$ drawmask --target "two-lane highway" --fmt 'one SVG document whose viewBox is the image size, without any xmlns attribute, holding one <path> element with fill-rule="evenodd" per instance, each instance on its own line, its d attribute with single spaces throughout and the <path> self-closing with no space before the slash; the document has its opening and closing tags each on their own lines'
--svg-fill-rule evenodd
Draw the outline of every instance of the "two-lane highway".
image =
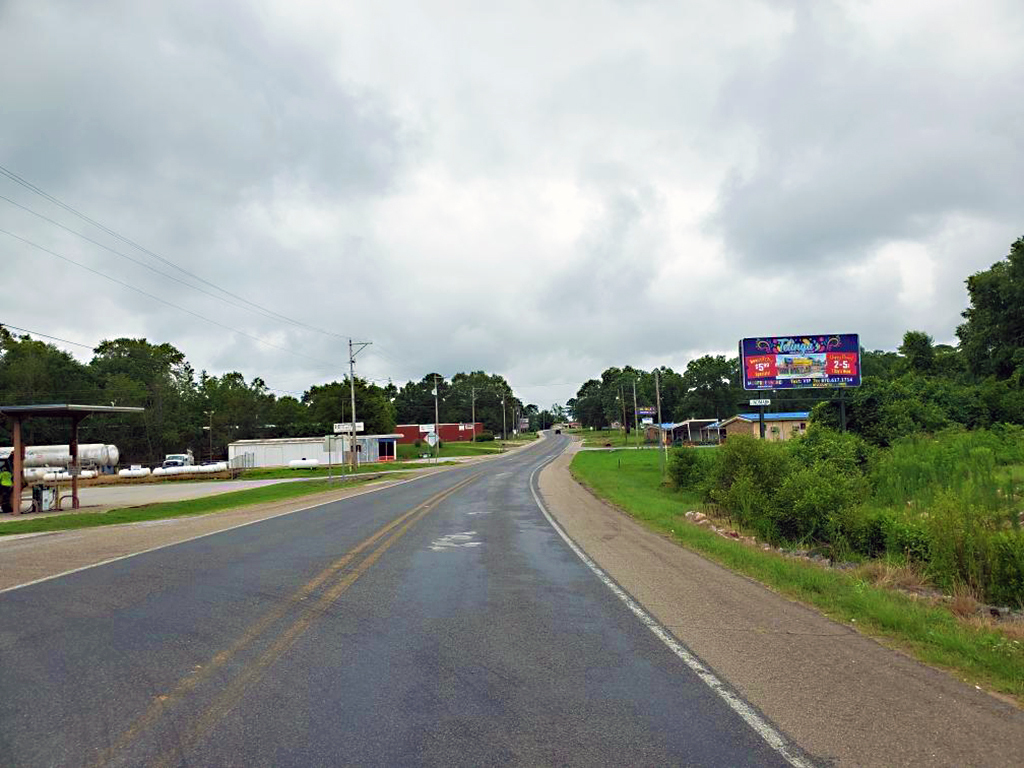
<svg viewBox="0 0 1024 768">
<path fill-rule="evenodd" d="M 466 467 L 147 553 L 0 594 L 0 765 L 591 765 L 784 765 L 786 746 L 740 717 L 744 708 L 701 678 L 580 559 L 547 520 L 530 485 L 534 471 L 562 451 L 566 438 L 554 437 L 499 460 Z"/>
</svg>

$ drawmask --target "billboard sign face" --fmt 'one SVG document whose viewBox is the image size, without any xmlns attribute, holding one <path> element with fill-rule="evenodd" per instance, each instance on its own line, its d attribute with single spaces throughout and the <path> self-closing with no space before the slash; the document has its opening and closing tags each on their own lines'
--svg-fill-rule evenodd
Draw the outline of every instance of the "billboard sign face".
<svg viewBox="0 0 1024 768">
<path fill-rule="evenodd" d="M 652 416 L 656 415 L 656 408 L 652 406 L 639 406 L 636 410 L 638 415 L 643 416 Z"/>
<path fill-rule="evenodd" d="M 858 334 L 820 335 L 746 338 L 741 341 L 739 348 L 744 390 L 771 390 L 813 388 L 843 388 L 861 386 L 860 349 Z"/>
</svg>

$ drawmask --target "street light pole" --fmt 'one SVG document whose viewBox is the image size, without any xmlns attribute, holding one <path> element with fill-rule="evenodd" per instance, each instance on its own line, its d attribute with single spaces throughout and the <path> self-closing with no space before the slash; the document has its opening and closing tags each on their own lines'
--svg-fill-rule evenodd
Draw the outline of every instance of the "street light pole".
<svg viewBox="0 0 1024 768">
<path fill-rule="evenodd" d="M 667 445 L 665 439 L 663 425 L 660 396 L 660 391 L 659 372 L 655 368 L 655 378 L 658 420 L 658 432 L 661 443 L 660 460 L 662 474 L 663 478 L 666 472 L 667 456 Z"/>
<path fill-rule="evenodd" d="M 357 463 L 356 454 L 357 441 L 356 436 L 356 411 L 354 377 L 354 368 L 355 356 L 373 342 L 354 343 L 350 337 L 349 342 L 350 382 L 351 404 L 351 435 L 350 450 L 351 450 L 350 461 L 351 467 L 353 474 L 356 470 Z M 358 346 L 360 349 L 354 350 L 354 346 Z"/>
<path fill-rule="evenodd" d="M 207 428 L 209 431 L 209 443 L 210 461 L 212 464 L 214 460 L 213 451 L 213 442 L 212 419 L 215 411 L 211 410 L 205 412 L 209 419 L 209 425 Z"/>
<path fill-rule="evenodd" d="M 633 385 L 634 417 L 635 430 L 637 441 L 637 447 L 640 448 L 639 429 L 639 418 L 637 410 L 636 378 L 634 376 Z"/>
</svg>

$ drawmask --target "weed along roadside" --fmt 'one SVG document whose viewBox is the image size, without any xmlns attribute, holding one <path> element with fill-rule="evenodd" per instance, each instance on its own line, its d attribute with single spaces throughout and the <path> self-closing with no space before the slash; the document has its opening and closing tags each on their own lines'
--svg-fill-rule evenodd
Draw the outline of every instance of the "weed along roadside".
<svg viewBox="0 0 1024 768">
<path fill-rule="evenodd" d="M 802 539 L 788 540 L 776 534 L 770 542 L 750 516 L 774 496 L 756 492 L 746 454 L 752 450 L 742 439 L 735 442 L 730 454 L 720 449 L 679 449 L 670 463 L 675 482 L 662 484 L 657 457 L 652 451 L 579 452 L 573 459 L 570 472 L 595 495 L 609 501 L 639 521 L 674 541 L 958 677 L 1024 702 L 1024 620 L 1006 608 L 1019 608 L 1019 599 L 997 609 L 999 618 L 978 603 L 979 594 L 962 579 L 943 593 L 941 580 L 912 551 L 901 556 L 894 551 L 871 557 L 856 551 L 849 543 L 823 544 L 823 539 L 805 534 Z M 992 476 L 998 478 L 1018 477 L 1014 449 L 1021 434 L 972 433 L 976 439 L 993 441 L 989 447 L 998 458 Z M 895 471 L 887 462 L 904 460 L 913 446 L 871 456 L 867 469 L 852 479 L 877 503 L 872 493 L 880 479 Z M 714 498 L 713 479 L 730 470 L 730 477 L 747 478 L 748 495 L 735 494 L 739 515 Z M 962 432 L 936 436 L 932 448 L 951 456 L 976 449 L 964 447 Z M 809 525 L 806 500 L 798 521 L 786 520 L 779 505 L 760 508 L 768 519 L 785 531 L 796 525 Z M 796 443 L 786 449 L 794 453 L 813 449 L 815 439 L 819 460 L 835 433 L 823 433 L 799 446 Z M 1004 514 L 990 535 L 998 539 L 1021 535 Z M 930 483 L 928 493 L 947 498 L 950 489 L 935 489 Z M 954 483 L 947 471 L 934 475 L 946 484 Z M 713 513 L 715 517 L 692 523 L 697 514 Z M 972 494 L 981 492 L 977 483 L 965 483 Z M 915 498 L 922 498 L 923 486 L 914 486 Z M 877 506 L 862 508 L 856 514 L 870 514 Z M 838 444 L 850 448 L 844 436 Z M 1020 502 L 1018 489 L 1011 498 Z"/>
</svg>

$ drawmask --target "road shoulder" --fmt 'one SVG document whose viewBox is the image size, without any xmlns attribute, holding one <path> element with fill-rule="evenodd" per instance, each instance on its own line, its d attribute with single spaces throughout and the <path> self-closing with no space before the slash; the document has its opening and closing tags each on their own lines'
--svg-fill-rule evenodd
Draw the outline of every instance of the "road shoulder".
<svg viewBox="0 0 1024 768">
<path fill-rule="evenodd" d="M 423 472 L 412 478 L 390 479 L 317 493 L 280 501 L 251 505 L 199 515 L 175 517 L 116 525 L 0 537 L 0 593 L 63 574 L 235 528 L 379 490 L 428 476 L 435 472 Z"/>
<path fill-rule="evenodd" d="M 576 444 L 541 472 L 538 485 L 547 507 L 566 532 L 587 554 L 662 624 L 807 752 L 846 765 L 1017 765 L 1024 746 L 1024 712 L 860 634 L 651 532 L 617 509 L 594 497 L 573 479 L 567 467 L 580 444 Z"/>
</svg>

